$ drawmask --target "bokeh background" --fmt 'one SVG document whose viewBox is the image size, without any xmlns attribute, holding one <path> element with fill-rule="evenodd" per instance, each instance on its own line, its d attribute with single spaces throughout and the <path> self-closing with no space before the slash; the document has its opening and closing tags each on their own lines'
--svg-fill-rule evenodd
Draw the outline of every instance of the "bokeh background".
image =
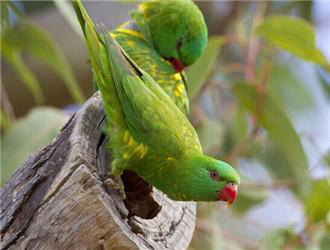
<svg viewBox="0 0 330 250">
<path fill-rule="evenodd" d="M 204 14 L 209 30 L 209 45 L 203 57 L 193 66 L 187 69 L 191 107 L 191 120 L 198 132 L 205 152 L 211 155 L 229 162 L 238 169 L 242 177 L 237 203 L 230 207 L 220 203 L 198 203 L 198 215 L 195 233 L 189 249 L 330 249 L 330 189 L 329 182 L 330 146 L 330 1 L 260 1 L 256 2 L 214 1 L 196 1 Z M 51 142 L 73 112 L 93 93 L 90 66 L 85 45 L 69 3 L 64 1 L 1 1 L 1 182 L 4 183 L 29 155 Z M 94 21 L 105 23 L 110 30 L 129 19 L 129 12 L 138 5 L 132 1 L 89 1 L 84 4 Z"/>
</svg>

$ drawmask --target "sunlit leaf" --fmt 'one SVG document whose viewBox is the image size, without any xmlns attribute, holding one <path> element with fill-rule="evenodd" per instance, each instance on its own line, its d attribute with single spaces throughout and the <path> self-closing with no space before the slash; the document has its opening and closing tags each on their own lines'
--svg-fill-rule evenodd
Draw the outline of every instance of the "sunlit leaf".
<svg viewBox="0 0 330 250">
<path fill-rule="evenodd" d="M 35 152 L 50 143 L 59 132 L 68 119 L 68 115 L 63 112 L 53 108 L 45 107 L 40 107 L 35 109 L 26 116 L 20 119 L 12 125 L 12 126 L 1 139 L 2 148 L 1 146 L 1 157 L 2 155 L 1 164 L 1 183 L 3 183 L 13 174 L 17 167 L 21 165 L 27 158 L 31 154 Z"/>
<path fill-rule="evenodd" d="M 2 36 L 2 41 L 6 43 L 8 47 L 17 50 L 27 52 L 40 59 L 48 63 L 52 68 L 55 71 L 62 77 L 74 99 L 78 102 L 83 102 L 84 98 L 81 90 L 79 86 L 76 81 L 70 65 L 64 55 L 62 51 L 54 42 L 48 34 L 26 20 L 24 20 L 14 27 L 7 30 L 7 32 Z"/>
<path fill-rule="evenodd" d="M 186 71 L 188 83 L 188 92 L 191 99 L 198 93 L 205 82 L 210 75 L 216 64 L 217 60 L 221 47 L 223 44 L 223 40 L 220 36 L 217 36 L 209 38 L 208 45 L 203 55 L 198 59 L 196 63 L 189 67 Z"/>
<path fill-rule="evenodd" d="M 303 19 L 295 17 L 281 16 L 272 16 L 265 19 L 260 25 L 257 29 L 257 33 L 266 38 L 268 42 L 280 48 L 301 58 L 321 65 L 329 68 L 329 65 L 321 51 L 316 47 L 315 31 L 313 26 L 309 23 Z"/>
<path fill-rule="evenodd" d="M 306 176 L 306 172 L 308 168 L 308 162 L 299 137 L 290 120 L 289 117 L 281 105 L 277 102 L 275 102 L 270 94 L 266 94 L 263 102 L 263 106 L 258 108 L 261 110 L 260 116 L 258 119 L 262 127 L 265 128 L 268 133 L 269 137 L 276 145 L 286 159 L 288 163 L 287 167 L 291 169 L 287 176 L 280 176 L 283 178 L 302 178 Z M 234 84 L 233 90 L 239 102 L 250 114 L 255 115 L 257 114 L 257 105 L 259 105 L 255 86 L 245 83 Z M 282 160 L 275 157 L 274 161 Z"/>
<path fill-rule="evenodd" d="M 313 223 L 318 222 L 325 220 L 326 217 L 329 212 L 330 214 L 330 188 L 329 181 L 325 179 L 321 180 L 314 181 L 312 186 L 311 187 L 310 192 L 305 201 L 305 209 L 308 220 Z"/>
</svg>

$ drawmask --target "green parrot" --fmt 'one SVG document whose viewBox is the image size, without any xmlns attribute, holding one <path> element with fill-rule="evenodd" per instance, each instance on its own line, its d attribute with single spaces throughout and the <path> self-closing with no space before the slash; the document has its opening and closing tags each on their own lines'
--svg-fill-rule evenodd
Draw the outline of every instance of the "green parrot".
<svg viewBox="0 0 330 250">
<path fill-rule="evenodd" d="M 142 3 L 131 14 L 132 20 L 125 23 L 111 32 L 116 40 L 129 56 L 134 60 L 137 65 L 151 76 L 165 91 L 185 114 L 189 114 L 189 104 L 186 79 L 183 68 L 192 64 L 199 58 L 205 49 L 207 44 L 207 28 L 202 14 L 196 5 L 190 0 L 155 0 Z"/>
<path fill-rule="evenodd" d="M 201 56 L 207 45 L 207 28 L 202 14 L 196 5 L 190 0 L 155 0 L 151 1 L 147 1 L 139 5 L 137 10 L 135 10 L 131 13 L 132 21 L 128 21 L 112 32 L 116 40 L 140 68 L 149 74 L 164 90 L 172 99 L 182 111 L 188 114 L 189 110 L 189 102 L 187 92 L 187 86 L 183 69 L 192 64 Z"/>
<path fill-rule="evenodd" d="M 112 174 L 119 177 L 124 170 L 132 170 L 142 178 L 165 193 L 173 200 L 192 201 L 215 201 L 220 200 L 232 203 L 237 195 L 237 186 L 240 180 L 238 173 L 227 163 L 214 159 L 203 154 L 197 134 L 185 115 L 160 86 L 156 83 L 152 77 L 137 65 L 119 45 L 105 28 L 98 33 L 79 0 L 75 1 L 74 5 L 86 39 L 94 75 L 105 104 L 105 110 L 108 121 L 107 132 L 110 136 L 110 144 L 114 159 L 112 163 Z"/>
</svg>

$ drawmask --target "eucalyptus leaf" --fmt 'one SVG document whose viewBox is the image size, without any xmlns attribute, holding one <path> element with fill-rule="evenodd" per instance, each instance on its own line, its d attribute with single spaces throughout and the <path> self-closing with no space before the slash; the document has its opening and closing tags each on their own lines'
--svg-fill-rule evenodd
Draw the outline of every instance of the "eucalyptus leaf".
<svg viewBox="0 0 330 250">
<path fill-rule="evenodd" d="M 323 180 L 319 180 L 313 181 L 310 191 L 310 192 L 305 201 L 305 209 L 308 220 L 311 223 L 316 223 L 321 221 L 325 221 L 326 216 L 330 213 L 330 189 L 329 180 L 325 179 L 321 179 Z"/>
<path fill-rule="evenodd" d="M 19 77 L 25 86 L 29 89 L 33 96 L 36 103 L 41 105 L 44 101 L 44 97 L 42 93 L 42 91 L 40 87 L 40 84 L 34 73 L 29 69 L 23 60 L 22 55 L 22 54 L 19 49 L 15 48 L 12 48 L 10 44 L 5 40 L 1 40 L 2 42 L 2 54 L 7 61 L 16 71 Z"/>
<path fill-rule="evenodd" d="M 223 38 L 219 36 L 216 36 L 209 38 L 208 44 L 206 49 L 203 55 L 191 66 L 186 70 L 187 77 L 188 83 L 188 91 L 190 99 L 194 98 L 194 97 L 200 90 L 213 70 L 217 62 L 218 55 L 223 44 Z"/>
<path fill-rule="evenodd" d="M 290 176 L 279 176 L 283 178 L 302 178 L 306 177 L 306 172 L 308 168 L 308 162 L 299 137 L 289 118 L 288 114 L 280 103 L 274 100 L 270 93 L 266 93 L 263 103 L 263 107 L 259 107 L 261 110 L 259 121 L 262 127 L 265 128 L 268 133 L 269 137 L 277 146 L 277 147 L 285 158 L 288 163 L 287 167 L 291 169 Z M 258 102 L 256 86 L 246 83 L 238 83 L 233 86 L 233 91 L 242 107 L 251 114 L 256 115 Z M 275 157 L 274 161 L 282 160 Z"/>
<path fill-rule="evenodd" d="M 52 141 L 69 118 L 67 114 L 54 108 L 46 107 L 39 107 L 32 110 L 29 114 L 15 122 L 5 134 L 1 137 L 1 157 L 2 155 L 1 164 L 1 183 L 3 184 L 27 158 L 31 154 L 41 149 Z"/>
<path fill-rule="evenodd" d="M 13 27 L 9 29 L 3 34 L 1 38 L 2 42 L 7 44 L 7 46 L 14 50 L 22 51 L 27 52 L 40 59 L 48 63 L 54 71 L 58 73 L 62 77 L 75 101 L 80 102 L 84 102 L 84 97 L 82 92 L 79 86 L 76 81 L 72 70 L 70 65 L 64 55 L 62 51 L 55 43 L 48 34 L 36 26 L 32 24 L 27 20 L 24 20 L 19 23 Z"/>
<path fill-rule="evenodd" d="M 272 16 L 267 18 L 259 25 L 257 29 L 257 33 L 263 37 L 269 42 L 274 45 L 288 52 L 301 58 L 321 65 L 329 69 L 329 65 L 327 61 L 322 53 L 316 46 L 315 31 L 313 26 L 308 22 L 301 18 L 296 17 L 280 16 Z"/>
</svg>

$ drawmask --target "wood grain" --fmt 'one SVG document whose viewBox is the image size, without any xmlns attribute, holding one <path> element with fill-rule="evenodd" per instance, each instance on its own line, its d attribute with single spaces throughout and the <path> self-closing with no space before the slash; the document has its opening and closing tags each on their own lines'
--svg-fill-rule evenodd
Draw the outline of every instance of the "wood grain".
<svg viewBox="0 0 330 250">
<path fill-rule="evenodd" d="M 176 202 L 171 200 L 163 193 L 149 185 L 132 172 L 125 172 L 123 178 L 127 200 L 123 201 L 118 192 L 104 184 L 111 160 L 105 146 L 107 138 L 102 132 L 102 126 L 105 121 L 102 102 L 98 94 L 94 94 L 85 104 L 68 122 L 51 144 L 36 154 L 30 157 L 17 171 L 1 190 L 1 222 L 0 226 L 1 238 L 1 249 L 186 249 L 191 239 L 195 225 L 196 204 L 192 202 Z"/>
</svg>

